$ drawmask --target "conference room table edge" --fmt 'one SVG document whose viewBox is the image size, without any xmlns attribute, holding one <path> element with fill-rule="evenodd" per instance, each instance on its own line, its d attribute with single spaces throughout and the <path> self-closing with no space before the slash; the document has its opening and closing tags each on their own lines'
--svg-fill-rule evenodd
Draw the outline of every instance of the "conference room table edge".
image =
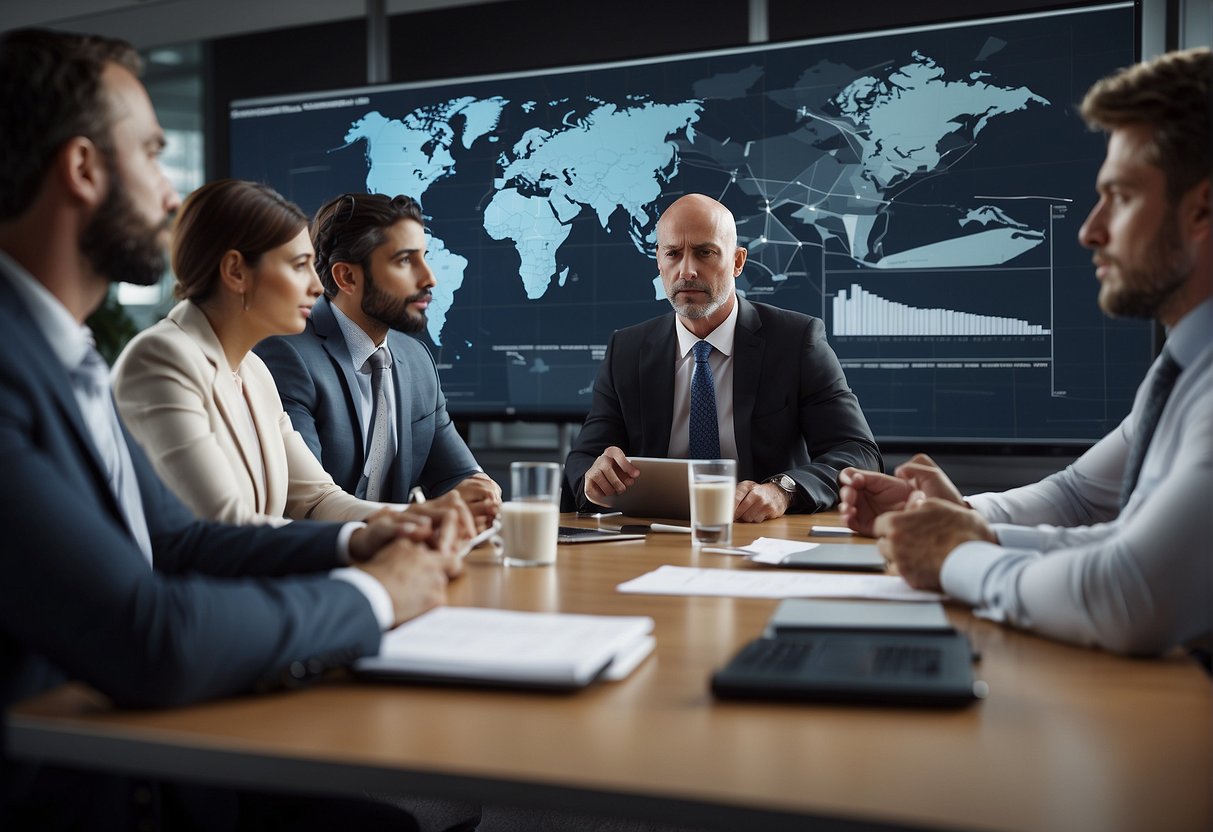
<svg viewBox="0 0 1213 832">
<path fill-rule="evenodd" d="M 912 829 L 1131 829 L 1136 828 L 1209 829 L 1213 770 L 1208 679 L 1183 656 L 1138 661 L 1054 643 L 983 621 L 951 605 L 948 616 L 983 656 L 977 674 L 1010 658 L 1009 676 L 1031 674 L 1033 657 L 1055 675 L 1058 669 L 1082 669 L 1076 690 L 1064 692 L 1067 713 L 1093 692 L 1114 698 L 1138 697 L 1141 711 L 1119 700 L 1113 711 L 1139 713 L 1139 724 L 1128 732 L 1119 717 L 1077 740 L 1144 760 L 1118 759 L 1113 772 L 1089 772 L 1054 786 L 1023 772 L 1007 777 L 1007 768 L 990 759 L 989 781 L 1004 780 L 995 790 L 985 789 L 983 777 L 949 784 L 958 774 L 931 762 L 929 738 L 936 737 L 945 754 L 964 749 L 948 732 L 957 719 L 968 735 L 990 701 L 956 711 L 817 705 L 714 703 L 707 692 L 707 675 L 745 641 L 757 635 L 776 601 L 630 596 L 614 592 L 614 584 L 646 570 L 606 568 L 611 583 L 590 591 L 561 575 L 595 559 L 606 564 L 641 551 L 649 569 L 662 563 L 719 568 L 754 568 L 734 556 L 705 557 L 676 535 L 650 535 L 644 543 L 561 545 L 557 566 L 517 570 L 475 561 L 452 586 L 451 604 L 571 612 L 636 612 L 653 605 L 658 649 L 629 679 L 569 695 L 363 684 L 340 674 L 307 689 L 227 699 L 179 709 L 141 711 L 112 709 L 104 698 L 82 685 L 71 684 L 19 704 L 6 715 L 8 753 L 18 759 L 246 788 L 332 794 L 401 793 L 512 806 L 634 818 L 707 829 Z M 825 753 L 804 772 L 809 799 L 795 793 L 797 778 L 771 770 L 784 786 L 776 791 L 740 789 L 706 775 L 700 781 L 612 772 L 609 764 L 551 770 L 463 753 L 412 756 L 375 749 L 321 747 L 247 729 L 248 723 L 273 723 L 278 710 L 315 720 L 344 708 L 381 708 L 388 699 L 423 700 L 428 711 L 440 697 L 463 701 L 435 712 L 455 720 L 471 708 L 504 710 L 505 720 L 527 713 L 583 720 L 596 707 L 618 708 L 620 692 L 670 661 L 669 609 L 700 605 L 699 615 L 674 614 L 681 627 L 698 627 L 726 606 L 732 615 L 708 664 L 696 656 L 701 691 L 690 696 L 684 670 L 675 708 L 687 705 L 714 729 L 735 733 L 755 726 L 777 751 L 779 726 L 812 720 L 849 723 L 849 728 L 824 733 Z M 840 539 L 807 537 L 808 524 L 840 525 L 835 514 L 736 526 L 738 544 L 765 535 L 835 543 Z M 922 744 L 922 770 L 905 769 L 902 784 L 889 779 L 896 770 L 880 764 L 881 730 L 889 731 L 889 750 L 905 762 L 907 742 Z M 814 779 L 828 779 L 831 756 L 860 784 L 813 791 Z M 1043 750 L 1072 757 L 1065 765 L 1092 766 L 1091 748 Z M 626 522 L 629 518 L 586 520 L 565 514 L 560 522 L 577 526 Z M 941 791 L 937 799 L 905 798 L 916 789 Z M 980 812 L 973 808 L 997 793 L 1005 795 Z M 1028 742 L 1039 741 L 1039 726 L 1028 724 Z M 601 723 L 591 731 L 592 742 L 603 743 Z M 1050 772 L 1064 761 L 1045 759 L 1041 766 Z M 924 720 L 933 727 L 921 731 L 906 728 Z M 1032 710 L 1048 708 L 1046 702 L 1030 701 Z M 991 697 L 1000 696 L 1002 684 L 992 684 Z M 368 727 L 352 719 L 352 731 Z"/>
</svg>

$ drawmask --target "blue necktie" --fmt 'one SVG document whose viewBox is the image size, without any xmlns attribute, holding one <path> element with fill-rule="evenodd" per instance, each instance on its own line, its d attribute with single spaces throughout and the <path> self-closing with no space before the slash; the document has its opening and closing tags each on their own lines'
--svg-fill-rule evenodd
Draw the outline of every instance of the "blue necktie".
<svg viewBox="0 0 1213 832">
<path fill-rule="evenodd" d="M 719 433 L 716 405 L 716 395 L 714 381 L 708 359 L 713 346 L 705 341 L 698 341 L 693 348 L 695 362 L 691 383 L 689 426 L 689 456 L 693 459 L 716 459 L 720 457 Z"/>
<path fill-rule="evenodd" d="M 1124 509 L 1137 483 L 1145 456 L 1165 405 L 1174 387 L 1177 377 L 1182 369 L 1171 356 L 1168 350 L 1164 347 L 1151 380 L 1151 385 L 1146 395 L 1139 419 L 1134 429 L 1134 436 L 1126 461 L 1120 499 L 1120 509 Z"/>
</svg>

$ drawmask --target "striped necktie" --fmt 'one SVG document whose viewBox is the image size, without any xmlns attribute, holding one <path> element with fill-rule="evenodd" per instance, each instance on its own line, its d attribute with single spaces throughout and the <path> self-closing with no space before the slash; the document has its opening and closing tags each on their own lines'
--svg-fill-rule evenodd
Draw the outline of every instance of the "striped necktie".
<svg viewBox="0 0 1213 832">
<path fill-rule="evenodd" d="M 367 452 L 363 475 L 365 499 L 372 501 L 379 501 L 384 490 L 384 483 L 393 453 L 390 443 L 391 406 L 388 396 L 390 382 L 391 358 L 385 346 L 380 346 L 367 360 L 371 374 L 371 388 L 373 407 L 368 435 Z"/>
</svg>

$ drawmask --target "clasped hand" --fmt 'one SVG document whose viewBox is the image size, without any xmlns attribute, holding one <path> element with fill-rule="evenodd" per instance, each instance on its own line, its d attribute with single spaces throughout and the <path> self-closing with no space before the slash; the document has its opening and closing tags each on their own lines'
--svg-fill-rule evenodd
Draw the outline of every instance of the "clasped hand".
<svg viewBox="0 0 1213 832">
<path fill-rule="evenodd" d="M 846 525 L 861 534 L 879 538 L 877 545 L 882 554 L 912 587 L 938 591 L 944 559 L 961 543 L 975 540 L 998 541 L 984 519 L 969 507 L 954 484 L 928 455 L 918 454 L 896 469 L 893 476 L 851 468 L 844 469 L 839 475 L 840 491 L 839 511 Z"/>
<path fill-rule="evenodd" d="M 413 506 L 404 512 L 384 508 L 368 517 L 366 527 L 356 530 L 350 541 L 350 554 L 355 566 L 376 578 L 389 594 L 393 605 L 394 624 L 399 624 L 446 602 L 446 583 L 462 572 L 462 553 L 475 533 L 475 523 L 467 506 L 456 492 L 450 492 L 441 497 Z"/>
</svg>

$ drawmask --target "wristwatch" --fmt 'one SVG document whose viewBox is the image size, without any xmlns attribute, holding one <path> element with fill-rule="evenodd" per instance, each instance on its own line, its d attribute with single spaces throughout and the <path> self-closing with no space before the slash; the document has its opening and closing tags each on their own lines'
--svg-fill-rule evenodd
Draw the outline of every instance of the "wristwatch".
<svg viewBox="0 0 1213 832">
<path fill-rule="evenodd" d="M 797 496 L 797 484 L 791 477 L 786 474 L 781 474 L 767 480 L 767 482 L 774 484 L 789 496 L 789 506 L 794 502 Z"/>
</svg>

